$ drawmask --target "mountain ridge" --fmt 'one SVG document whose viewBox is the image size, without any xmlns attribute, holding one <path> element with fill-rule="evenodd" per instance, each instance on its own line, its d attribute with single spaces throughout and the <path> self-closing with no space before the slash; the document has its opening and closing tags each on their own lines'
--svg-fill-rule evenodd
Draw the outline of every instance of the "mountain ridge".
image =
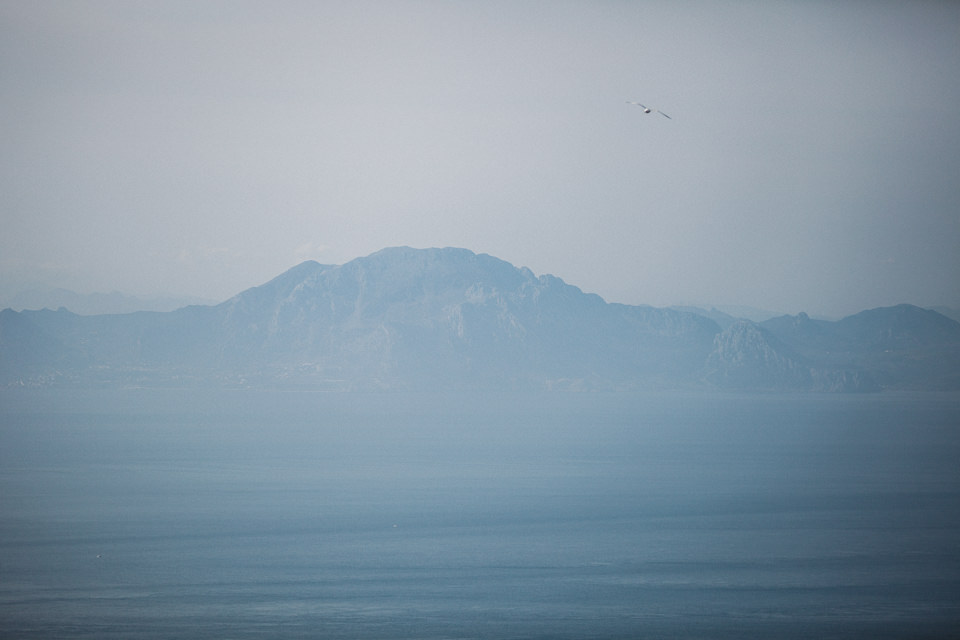
<svg viewBox="0 0 960 640">
<path fill-rule="evenodd" d="M 907 305 L 865 311 L 838 321 L 814 320 L 803 314 L 773 318 L 760 322 L 716 316 L 723 322 L 686 310 L 611 303 L 549 274 L 539 275 L 494 257 L 459 248 L 416 249 L 393 246 L 337 266 L 308 260 L 217 305 L 194 305 L 167 312 L 141 312 L 123 315 L 82 316 L 66 311 L 4 311 L 0 316 L 0 385 L 52 385 L 56 384 L 134 386 L 197 384 L 248 387 L 283 387 L 330 390 L 377 389 L 599 389 L 692 388 L 852 392 L 909 388 L 960 389 L 960 324 L 938 313 Z"/>
<path fill-rule="evenodd" d="M 217 304 L 213 300 L 191 296 L 137 296 L 118 292 L 81 294 L 71 290 L 57 287 L 22 290 L 1 302 L 0 308 L 10 308 L 16 311 L 66 308 L 79 315 L 100 315 L 133 313 L 139 311 L 171 311 L 185 306 Z"/>
</svg>

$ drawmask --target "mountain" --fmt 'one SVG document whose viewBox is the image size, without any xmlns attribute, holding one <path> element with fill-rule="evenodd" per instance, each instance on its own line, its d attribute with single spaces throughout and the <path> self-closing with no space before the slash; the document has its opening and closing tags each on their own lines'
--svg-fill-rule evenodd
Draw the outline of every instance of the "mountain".
<svg viewBox="0 0 960 640">
<path fill-rule="evenodd" d="M 304 262 L 268 282 L 214 306 L 189 306 L 172 311 L 83 316 L 62 309 L 0 313 L 0 384 L 151 385 L 226 385 L 338 390 L 365 389 L 599 389 L 692 388 L 859 391 L 887 388 L 960 388 L 960 324 L 933 312 L 908 306 L 874 310 L 836 322 L 812 320 L 803 314 L 759 322 L 722 318 L 723 324 L 692 311 L 612 304 L 549 275 L 537 275 L 491 256 L 453 248 L 420 250 L 398 246 L 338 266 Z"/>
<path fill-rule="evenodd" d="M 716 325 L 698 316 L 648 308 L 611 305 L 552 276 L 539 276 L 495 258 L 460 249 L 417 250 L 396 247 L 338 266 L 304 263 L 263 286 L 246 291 L 218 307 L 221 346 L 215 357 L 235 371 L 253 364 L 256 371 L 282 371 L 283 376 L 341 387 L 431 388 L 457 386 L 613 386 L 640 378 L 652 379 L 664 372 L 692 375 L 717 331 Z"/>
<path fill-rule="evenodd" d="M 938 312 L 906 304 L 891 307 L 867 310 L 834 322 L 810 319 L 806 314 L 771 319 L 760 325 L 808 361 L 815 361 L 826 367 L 869 375 L 872 383 L 882 388 L 960 389 L 960 324 Z"/>
</svg>

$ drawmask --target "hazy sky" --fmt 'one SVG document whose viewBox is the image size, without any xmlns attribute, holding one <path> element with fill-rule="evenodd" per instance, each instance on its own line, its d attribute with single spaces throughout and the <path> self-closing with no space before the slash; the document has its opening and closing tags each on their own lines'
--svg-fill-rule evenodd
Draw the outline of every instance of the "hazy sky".
<svg viewBox="0 0 960 640">
<path fill-rule="evenodd" d="M 339 264 L 388 246 L 460 246 L 556 276 L 614 302 L 734 304 L 833 316 L 903 302 L 960 306 L 960 10 L 958 2 L 558 2 L 378 2 L 46 1 L 0 0 L 0 216 L 0 294 L 38 286 L 61 286 L 84 292 L 119 290 L 140 295 L 179 294 L 221 299 L 263 282 L 305 259 Z M 627 100 L 644 102 L 673 116 L 646 115 Z"/>
</svg>

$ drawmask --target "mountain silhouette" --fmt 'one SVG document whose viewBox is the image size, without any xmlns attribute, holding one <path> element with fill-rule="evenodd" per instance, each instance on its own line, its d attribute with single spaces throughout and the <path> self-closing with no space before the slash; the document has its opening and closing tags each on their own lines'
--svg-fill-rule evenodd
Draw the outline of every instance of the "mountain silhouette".
<svg viewBox="0 0 960 640">
<path fill-rule="evenodd" d="M 691 311 L 609 303 L 553 276 L 535 274 L 491 256 L 456 248 L 424 249 L 394 247 L 336 266 L 307 261 L 216 306 L 188 306 L 174 311 L 80 316 L 63 309 L 0 313 L 0 382 L 7 385 L 215 385 L 344 390 L 367 389 L 598 389 L 693 388 L 864 391 L 886 388 L 960 388 L 960 324 L 937 313 L 908 305 L 867 311 L 836 322 L 812 320 L 802 313 L 756 323 L 742 319 L 724 322 L 723 328 L 712 319 Z"/>
</svg>

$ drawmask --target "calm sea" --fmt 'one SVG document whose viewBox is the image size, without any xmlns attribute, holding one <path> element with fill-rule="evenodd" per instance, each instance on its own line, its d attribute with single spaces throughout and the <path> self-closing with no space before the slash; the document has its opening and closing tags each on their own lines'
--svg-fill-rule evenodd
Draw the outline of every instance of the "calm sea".
<svg viewBox="0 0 960 640">
<path fill-rule="evenodd" d="M 381 638 L 946 638 L 960 631 L 960 396 L 887 395 L 351 394 L 258 392 L 9 390 L 0 392 L 0 638 Z"/>
</svg>

